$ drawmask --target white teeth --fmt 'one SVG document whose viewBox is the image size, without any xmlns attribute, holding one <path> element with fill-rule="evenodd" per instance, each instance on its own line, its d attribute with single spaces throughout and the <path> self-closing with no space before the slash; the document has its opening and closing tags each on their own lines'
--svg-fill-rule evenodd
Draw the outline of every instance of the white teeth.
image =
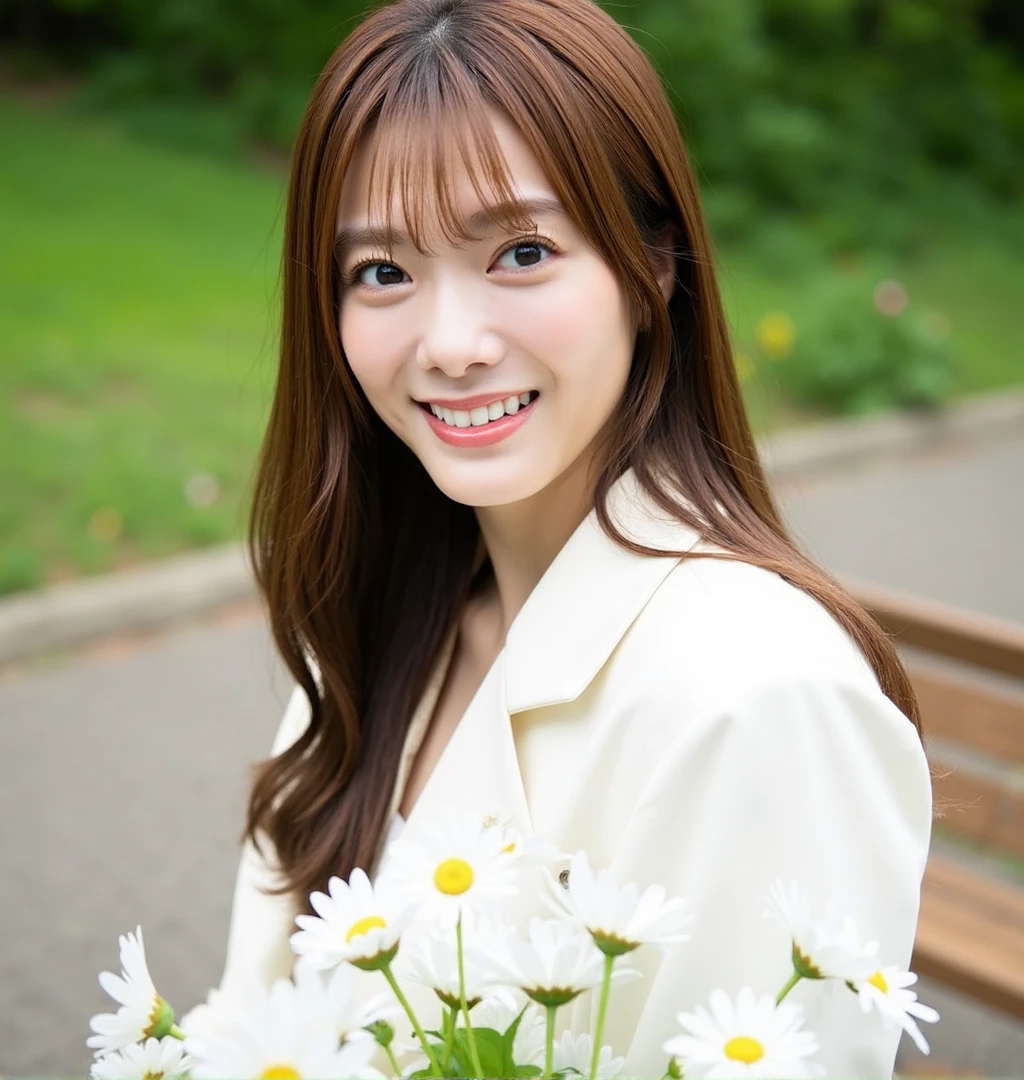
<svg viewBox="0 0 1024 1080">
<path fill-rule="evenodd" d="M 455 410 L 428 402 L 429 407 L 435 416 L 449 426 L 461 428 L 483 426 L 506 415 L 513 415 L 522 407 L 531 403 L 534 396 L 531 391 L 469 410 Z"/>
</svg>

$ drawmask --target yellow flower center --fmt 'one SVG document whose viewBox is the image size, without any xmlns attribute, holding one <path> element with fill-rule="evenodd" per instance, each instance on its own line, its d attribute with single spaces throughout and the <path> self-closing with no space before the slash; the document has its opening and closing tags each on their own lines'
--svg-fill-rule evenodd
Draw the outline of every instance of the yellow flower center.
<svg viewBox="0 0 1024 1080">
<path fill-rule="evenodd" d="M 747 1036 L 737 1036 L 727 1042 L 724 1049 L 725 1056 L 730 1060 L 751 1064 L 761 1060 L 764 1056 L 764 1048 L 758 1040 Z"/>
<path fill-rule="evenodd" d="M 301 1074 L 290 1065 L 280 1064 L 270 1066 L 261 1073 L 259 1080 L 301 1080 Z"/>
<path fill-rule="evenodd" d="M 514 840 L 501 849 L 503 853 L 514 853 L 516 846 Z"/>
<path fill-rule="evenodd" d="M 354 923 L 348 931 L 346 935 L 346 942 L 350 943 L 353 938 L 367 933 L 371 930 L 377 928 L 382 929 L 386 928 L 386 923 L 384 919 L 377 915 L 368 915 Z"/>
<path fill-rule="evenodd" d="M 867 982 L 879 989 L 884 994 L 888 994 L 888 985 L 884 977 L 880 971 L 876 971 Z"/>
<path fill-rule="evenodd" d="M 456 858 L 444 860 L 437 868 L 434 877 L 435 886 L 439 891 L 448 895 L 459 895 L 464 893 L 472 886 L 474 879 L 473 869 L 466 861 Z"/>
</svg>

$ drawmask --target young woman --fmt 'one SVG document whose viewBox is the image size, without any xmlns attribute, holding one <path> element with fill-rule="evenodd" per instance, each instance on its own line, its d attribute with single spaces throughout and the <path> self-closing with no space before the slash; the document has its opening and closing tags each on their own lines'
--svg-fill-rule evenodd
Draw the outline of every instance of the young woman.
<svg viewBox="0 0 1024 1080">
<path fill-rule="evenodd" d="M 373 12 L 336 51 L 316 85 L 295 148 L 287 216 L 280 372 L 256 490 L 251 550 L 278 646 L 298 685 L 252 793 L 222 989 L 291 973 L 294 917 L 331 876 L 376 866 L 389 835 L 411 818 L 425 820 L 445 806 L 500 816 L 641 885 L 656 881 L 688 900 L 694 940 L 642 963 L 645 978 L 620 990 L 605 1033 L 633 1076 L 660 1076 L 676 1012 L 706 1001 L 713 987 L 776 992 L 788 973 L 789 937 L 762 917 L 762 895 L 776 877 L 791 878 L 847 911 L 891 963 L 909 964 L 930 834 L 931 788 L 913 693 L 890 640 L 838 584 L 795 548 L 772 500 L 743 408 L 696 186 L 673 114 L 654 70 L 630 37 L 591 0 L 402 0 Z M 854 995 L 803 982 L 796 987 L 830 1076 L 890 1077 L 899 1035 L 860 1013 Z M 586 1031 L 591 1005 L 581 999 L 571 1022 Z"/>
</svg>

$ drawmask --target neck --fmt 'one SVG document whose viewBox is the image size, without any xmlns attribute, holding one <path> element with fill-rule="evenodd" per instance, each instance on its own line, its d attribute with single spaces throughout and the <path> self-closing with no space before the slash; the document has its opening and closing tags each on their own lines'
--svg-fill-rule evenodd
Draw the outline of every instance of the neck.
<svg viewBox="0 0 1024 1080">
<path fill-rule="evenodd" d="M 482 542 L 491 563 L 493 578 L 491 585 L 499 644 L 503 643 L 509 628 L 528 597 L 569 538 L 594 506 L 592 487 L 588 475 L 590 459 L 585 455 L 549 485 L 528 498 L 512 504 L 476 508 L 476 513 L 480 528 Z"/>
</svg>

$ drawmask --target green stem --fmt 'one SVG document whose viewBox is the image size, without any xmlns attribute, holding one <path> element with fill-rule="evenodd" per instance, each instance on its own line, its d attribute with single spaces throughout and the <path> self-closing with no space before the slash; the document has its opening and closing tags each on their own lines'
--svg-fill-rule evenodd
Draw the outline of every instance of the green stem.
<svg viewBox="0 0 1024 1080">
<path fill-rule="evenodd" d="M 611 979 L 615 956 L 604 954 L 604 973 L 601 990 L 596 1028 L 594 1034 L 589 1076 L 589 1080 L 596 1080 L 600 1050 L 602 1045 L 603 1031 L 610 992 Z"/>
<path fill-rule="evenodd" d="M 443 1014 L 443 1022 L 445 1038 L 443 1071 L 446 1075 L 449 1069 L 454 1043 L 458 1011 L 455 1007 L 448 1007 Z"/>
<path fill-rule="evenodd" d="M 794 970 L 793 974 L 779 993 L 776 998 L 776 1004 L 780 1003 L 800 980 L 802 976 L 799 972 Z"/>
<path fill-rule="evenodd" d="M 468 1009 L 465 984 L 462 926 L 460 913 L 456 926 L 459 987 L 461 1009 L 465 1019 L 468 1045 L 475 1078 L 483 1078 L 483 1072 Z"/>
<path fill-rule="evenodd" d="M 557 1006 L 546 1006 L 546 1039 L 544 1080 L 550 1080 L 553 1070 L 554 1029 Z"/>
<path fill-rule="evenodd" d="M 396 1057 L 393 1051 L 390 1046 L 383 1047 L 391 1065 L 395 1077 L 401 1077 L 401 1070 Z"/>
<path fill-rule="evenodd" d="M 433 1075 L 439 1078 L 443 1075 L 432 1049 L 408 1001 L 397 982 L 391 969 L 390 963 L 386 963 L 380 968 L 400 1004 L 406 1013 L 421 1044 L 429 1060 Z"/>
<path fill-rule="evenodd" d="M 168 1035 L 182 1041 L 185 1040 L 186 1036 L 182 1030 L 173 1024 L 168 1034 Z"/>
</svg>

